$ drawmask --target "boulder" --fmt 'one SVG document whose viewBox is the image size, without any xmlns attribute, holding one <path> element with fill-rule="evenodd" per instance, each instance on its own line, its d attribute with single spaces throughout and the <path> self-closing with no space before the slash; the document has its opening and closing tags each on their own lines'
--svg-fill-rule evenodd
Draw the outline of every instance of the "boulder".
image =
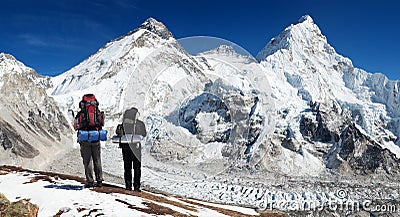
<svg viewBox="0 0 400 217">
<path fill-rule="evenodd" d="M 3 217 L 13 217 L 17 216 L 30 217 L 37 217 L 38 215 L 39 208 L 38 205 L 36 205 L 30 202 L 29 199 L 23 199 L 16 202 L 14 202 L 8 205 L 2 212 L 0 216 Z"/>
<path fill-rule="evenodd" d="M 1 212 L 7 208 L 10 204 L 10 202 L 4 195 L 0 193 L 0 217 L 1 215 L 2 217 Z"/>
</svg>

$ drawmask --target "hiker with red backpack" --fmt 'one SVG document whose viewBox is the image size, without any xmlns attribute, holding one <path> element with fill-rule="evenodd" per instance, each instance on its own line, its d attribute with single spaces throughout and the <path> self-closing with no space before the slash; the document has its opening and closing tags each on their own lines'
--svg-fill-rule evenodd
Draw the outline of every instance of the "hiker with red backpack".
<svg viewBox="0 0 400 217">
<path fill-rule="evenodd" d="M 79 104 L 80 111 L 77 114 L 74 121 L 74 129 L 78 131 L 78 141 L 80 145 L 80 150 L 85 172 L 86 180 L 84 187 L 87 188 L 94 187 L 93 170 L 92 163 L 93 161 L 94 170 L 96 181 L 96 187 L 102 187 L 103 176 L 102 172 L 101 157 L 101 152 L 100 141 L 105 141 L 107 138 L 107 131 L 102 129 L 104 125 L 104 113 L 98 109 L 99 104 L 96 98 L 93 94 L 85 94 Z"/>
</svg>

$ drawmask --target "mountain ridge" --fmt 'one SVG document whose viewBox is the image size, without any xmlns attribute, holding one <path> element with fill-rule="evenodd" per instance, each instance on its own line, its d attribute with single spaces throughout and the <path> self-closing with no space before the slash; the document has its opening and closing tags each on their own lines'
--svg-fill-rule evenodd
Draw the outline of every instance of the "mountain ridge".
<svg viewBox="0 0 400 217">
<path fill-rule="evenodd" d="M 46 92 L 50 85 L 50 78 L 41 76 L 32 69 L 26 66 L 11 55 L 0 53 L 0 90 L 1 102 L 0 109 L 1 113 L 0 122 L 0 143 L 3 149 L 0 153 L 2 159 L 1 163 L 28 165 L 35 166 L 41 168 L 46 167 L 56 156 L 46 152 L 59 153 L 63 153 L 69 150 L 69 146 L 64 146 L 63 143 L 68 141 L 68 136 L 72 131 L 69 124 L 56 103 Z"/>
</svg>

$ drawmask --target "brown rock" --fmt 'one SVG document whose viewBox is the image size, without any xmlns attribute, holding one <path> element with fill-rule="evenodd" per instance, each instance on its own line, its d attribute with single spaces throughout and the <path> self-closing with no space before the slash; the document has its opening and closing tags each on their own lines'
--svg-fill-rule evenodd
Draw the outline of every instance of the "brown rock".
<svg viewBox="0 0 400 217">
<path fill-rule="evenodd" d="M 36 205 L 29 202 L 29 199 L 22 199 L 22 200 L 15 202 L 11 203 L 4 211 L 1 216 L 2 217 L 13 217 L 17 216 L 26 217 L 37 217 L 39 209 L 40 208 Z"/>
<path fill-rule="evenodd" d="M 6 175 L 10 173 L 8 171 L 0 170 L 0 175 Z"/>
<path fill-rule="evenodd" d="M 10 201 L 1 193 L 0 194 L 0 217 L 2 216 L 1 214 L 3 210 L 4 210 L 10 205 Z"/>
</svg>

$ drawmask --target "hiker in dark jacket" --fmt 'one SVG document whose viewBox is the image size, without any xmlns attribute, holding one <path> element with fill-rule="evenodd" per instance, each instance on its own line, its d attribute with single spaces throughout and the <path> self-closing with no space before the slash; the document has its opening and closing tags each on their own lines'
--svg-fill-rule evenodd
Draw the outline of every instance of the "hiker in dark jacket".
<svg viewBox="0 0 400 217">
<path fill-rule="evenodd" d="M 122 148 L 122 152 L 124 164 L 124 176 L 126 189 L 132 190 L 132 165 L 134 170 L 134 176 L 133 183 L 134 191 L 140 191 L 141 166 L 141 143 L 136 141 L 132 142 L 120 143 L 120 147 Z M 145 137 L 147 133 L 146 132 L 145 126 L 143 122 L 137 119 L 137 115 L 138 111 L 137 109 L 133 107 L 125 111 L 123 118 L 122 129 L 118 129 L 124 132 L 117 132 L 117 134 L 122 135 L 139 135 Z"/>
</svg>

